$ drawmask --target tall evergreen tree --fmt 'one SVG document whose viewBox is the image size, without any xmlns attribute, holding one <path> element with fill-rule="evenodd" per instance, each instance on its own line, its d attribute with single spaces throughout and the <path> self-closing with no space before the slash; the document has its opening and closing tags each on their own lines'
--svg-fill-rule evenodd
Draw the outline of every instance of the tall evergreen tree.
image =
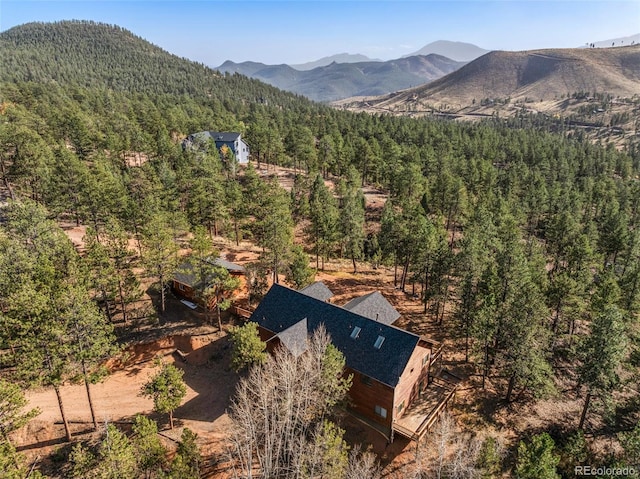
<svg viewBox="0 0 640 479">
<path fill-rule="evenodd" d="M 317 175 L 311 187 L 309 199 L 310 219 L 311 221 L 308 233 L 313 239 L 315 245 L 316 259 L 316 270 L 324 269 L 324 263 L 330 256 L 337 239 L 339 214 L 336 202 L 333 196 L 325 184 L 321 176 Z M 320 268 L 320 259 L 322 259 L 322 268 Z"/>
<path fill-rule="evenodd" d="M 587 390 L 583 409 L 578 426 L 582 430 L 593 395 L 606 399 L 619 383 L 618 372 L 624 356 L 626 347 L 626 338 L 622 313 L 616 305 L 606 304 L 597 312 L 592 322 L 590 335 L 586 337 L 580 349 L 583 364 L 579 369 L 580 382 L 585 385 Z"/>
</svg>

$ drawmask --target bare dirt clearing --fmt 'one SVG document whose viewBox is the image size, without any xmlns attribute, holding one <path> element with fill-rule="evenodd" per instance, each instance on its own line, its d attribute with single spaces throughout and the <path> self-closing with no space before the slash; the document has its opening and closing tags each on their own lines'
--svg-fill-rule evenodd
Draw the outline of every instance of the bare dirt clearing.
<svg viewBox="0 0 640 479">
<path fill-rule="evenodd" d="M 182 334 L 166 337 L 160 340 L 134 345 L 127 350 L 128 360 L 124 366 L 116 370 L 102 383 L 91 386 L 96 413 L 100 422 L 130 423 L 137 414 L 151 414 L 158 422 L 163 436 L 174 441 L 179 439 L 183 427 L 188 427 L 199 435 L 198 441 L 207 459 L 204 470 L 208 470 L 222 459 L 225 451 L 224 440 L 230 422 L 225 412 L 239 376 L 230 369 L 229 356 L 230 344 L 226 335 L 210 332 L 196 335 Z M 61 447 L 63 434 L 60 415 L 55 394 L 51 389 L 28 391 L 29 407 L 39 407 L 42 413 L 15 437 L 18 448 L 30 458 L 47 455 Z M 167 417 L 152 414 L 153 404 L 151 400 L 140 395 L 141 386 L 157 371 L 154 362 L 155 358 L 172 363 L 184 371 L 184 379 L 187 385 L 187 394 L 182 404 L 175 412 L 176 428 L 169 431 Z M 85 437 L 91 426 L 91 419 L 84 385 L 64 385 L 61 390 L 64 406 L 73 431 L 77 438 Z M 173 352 L 177 349 L 185 353 L 186 362 Z"/>
</svg>

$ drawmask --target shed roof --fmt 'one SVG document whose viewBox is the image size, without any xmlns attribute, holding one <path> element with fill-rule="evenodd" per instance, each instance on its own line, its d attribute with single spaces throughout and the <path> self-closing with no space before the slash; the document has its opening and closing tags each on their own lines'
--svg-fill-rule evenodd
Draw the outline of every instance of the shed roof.
<svg viewBox="0 0 640 479">
<path fill-rule="evenodd" d="M 373 320 L 381 322 L 389 325 L 396 321 L 401 315 L 380 292 L 376 291 L 371 293 L 355 298 L 350 301 L 343 306 L 345 309 Z"/>
<path fill-rule="evenodd" d="M 194 288 L 200 287 L 196 282 L 195 275 L 192 273 L 193 269 L 193 264 L 192 259 L 188 259 L 181 264 L 180 264 L 174 275 L 174 280 L 178 282 Z M 222 258 L 217 258 L 210 262 L 214 265 L 223 267 L 230 272 L 244 272 L 245 268 L 242 266 L 228 261 Z"/>
<path fill-rule="evenodd" d="M 326 301 L 333 297 L 334 293 L 322 282 L 318 281 L 311 284 L 299 290 L 299 292 L 312 297 L 318 299 L 322 301 Z"/>
<path fill-rule="evenodd" d="M 347 366 L 391 387 L 395 387 L 419 341 L 419 336 L 392 326 L 372 320 L 343 308 L 274 283 L 251 317 L 251 320 L 275 334 L 279 334 L 306 319 L 306 333 L 300 328 L 292 330 L 286 334 L 296 335 L 309 334 L 316 330 L 319 325 L 323 324 L 335 347 L 343 353 Z M 379 348 L 374 347 L 379 337 L 385 338 Z"/>
</svg>

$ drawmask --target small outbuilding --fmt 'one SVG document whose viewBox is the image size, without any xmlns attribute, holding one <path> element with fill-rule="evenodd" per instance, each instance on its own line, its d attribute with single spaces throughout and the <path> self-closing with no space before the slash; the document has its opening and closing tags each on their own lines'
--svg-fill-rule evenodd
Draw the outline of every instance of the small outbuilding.
<svg viewBox="0 0 640 479">
<path fill-rule="evenodd" d="M 172 289 L 175 294 L 195 303 L 203 305 L 203 301 L 199 296 L 198 291 L 202 290 L 202 284 L 198 281 L 194 272 L 194 265 L 193 260 L 189 259 L 180 264 L 173 277 L 172 282 Z M 245 269 L 243 266 L 230 262 L 223 258 L 217 258 L 209 261 L 213 265 L 225 268 L 231 275 L 241 277 L 245 275 Z M 214 304 L 209 304 L 210 309 L 216 304 L 213 298 Z"/>
</svg>

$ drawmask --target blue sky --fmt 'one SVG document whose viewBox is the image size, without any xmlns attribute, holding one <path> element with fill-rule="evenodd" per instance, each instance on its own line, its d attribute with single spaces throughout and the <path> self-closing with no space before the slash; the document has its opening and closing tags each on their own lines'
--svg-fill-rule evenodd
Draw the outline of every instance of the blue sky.
<svg viewBox="0 0 640 479">
<path fill-rule="evenodd" d="M 340 1 L 291 0 L 287 1 L 203 0 L 198 1 L 148 0 L 65 0 L 0 0 L 0 31 L 31 21 L 53 21 L 73 19 L 91 20 L 119 25 L 172 53 L 216 67 L 228 59 L 238 62 L 250 60 L 271 64 L 283 63 L 296 64 L 343 52 L 364 54 L 372 58 L 389 59 L 412 53 L 432 41 L 445 40 L 468 42 L 490 50 L 518 50 L 578 46 L 593 42 L 640 33 L 640 0 L 487 1 L 483 0 L 458 0 L 440 1 L 420 0 L 398 1 L 372 0 Z"/>
</svg>

